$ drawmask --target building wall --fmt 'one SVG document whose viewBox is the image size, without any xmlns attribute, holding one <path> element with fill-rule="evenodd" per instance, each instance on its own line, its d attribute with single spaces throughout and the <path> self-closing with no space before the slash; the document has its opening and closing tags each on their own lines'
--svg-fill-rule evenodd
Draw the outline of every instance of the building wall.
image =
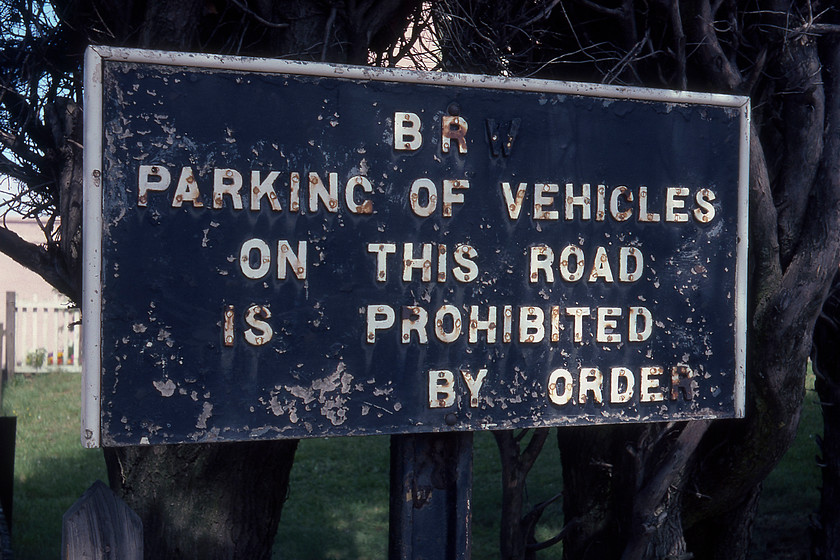
<svg viewBox="0 0 840 560">
<path fill-rule="evenodd" d="M 4 254 L 0 253 L 0 320 L 0 324 L 6 323 L 6 292 L 14 292 L 17 305 L 15 345 L 15 371 L 21 372 L 53 367 L 77 368 L 79 364 L 80 340 L 80 329 L 70 325 L 78 321 L 79 312 L 67 309 L 68 298 L 54 289 L 38 275 L 15 262 Z M 30 242 L 44 244 L 46 239 L 35 221 L 6 218 L 6 227 Z M 27 356 L 40 349 L 45 352 L 43 363 L 36 368 L 27 362 Z M 0 369 L 5 366 L 7 348 L 4 343 L 0 345 Z"/>
<path fill-rule="evenodd" d="M 60 294 L 35 273 L 18 264 L 4 254 L 0 253 L 0 297 L 5 303 L 5 292 L 10 291 L 16 292 L 18 299 L 31 300 L 35 298 L 42 301 L 55 299 Z M 10 219 L 6 219 L 6 227 L 19 235 L 27 241 L 43 244 L 46 240 L 37 223 L 32 220 Z"/>
</svg>

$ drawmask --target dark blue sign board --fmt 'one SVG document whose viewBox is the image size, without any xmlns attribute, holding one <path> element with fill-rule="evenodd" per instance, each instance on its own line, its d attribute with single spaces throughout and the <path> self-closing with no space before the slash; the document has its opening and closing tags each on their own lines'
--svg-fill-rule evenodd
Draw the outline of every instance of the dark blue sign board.
<svg viewBox="0 0 840 560">
<path fill-rule="evenodd" d="M 86 94 L 85 310 L 86 384 L 84 440 L 87 445 L 123 445 L 496 429 L 742 416 L 744 403 L 746 224 L 749 105 L 742 97 L 212 56 L 96 48 L 88 50 Z"/>
</svg>

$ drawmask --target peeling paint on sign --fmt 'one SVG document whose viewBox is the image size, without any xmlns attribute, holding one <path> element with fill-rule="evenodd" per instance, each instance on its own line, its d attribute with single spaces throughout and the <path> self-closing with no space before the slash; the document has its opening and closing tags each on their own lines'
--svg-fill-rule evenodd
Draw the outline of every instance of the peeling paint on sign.
<svg viewBox="0 0 840 560">
<path fill-rule="evenodd" d="M 533 427 L 740 416 L 743 397 L 747 100 L 741 98 L 496 78 L 461 76 L 120 50 L 107 52 L 98 67 L 102 154 L 91 153 L 98 180 L 87 187 L 101 209 L 101 240 L 86 246 L 100 292 L 90 299 L 102 321 L 87 330 L 99 347 L 95 398 L 104 445 L 121 445 Z"/>
</svg>

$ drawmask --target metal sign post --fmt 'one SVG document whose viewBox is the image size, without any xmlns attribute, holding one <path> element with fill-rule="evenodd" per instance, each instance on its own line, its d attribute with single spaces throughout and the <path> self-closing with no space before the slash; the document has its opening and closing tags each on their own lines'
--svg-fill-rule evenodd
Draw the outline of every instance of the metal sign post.
<svg viewBox="0 0 840 560">
<path fill-rule="evenodd" d="M 454 432 L 401 435 L 393 435 L 391 441 L 389 559 L 404 560 L 444 558 L 448 560 L 468 560 L 471 556 L 472 484 L 473 432 Z"/>
<path fill-rule="evenodd" d="M 743 416 L 749 105 L 744 97 L 190 54 L 89 48 L 86 65 L 85 387 L 83 438 L 85 445 L 126 445 L 382 434 L 467 433 L 478 430 Z M 437 437 L 394 443 L 395 457 L 437 457 Z M 438 480 L 447 469 L 424 470 L 411 458 L 394 470 Z M 416 483 L 405 503 L 424 503 Z"/>
</svg>

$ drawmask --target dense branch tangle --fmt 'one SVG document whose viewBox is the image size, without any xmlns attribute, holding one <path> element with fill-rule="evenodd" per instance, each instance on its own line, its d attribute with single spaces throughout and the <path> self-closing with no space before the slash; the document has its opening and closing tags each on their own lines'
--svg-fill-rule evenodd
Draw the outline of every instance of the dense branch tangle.
<svg viewBox="0 0 840 560">
<path fill-rule="evenodd" d="M 687 82 L 686 57 L 687 46 L 683 27 L 680 3 L 664 0 L 649 2 L 625 0 L 619 3 L 592 0 L 495 2 L 484 0 L 461 2 L 443 0 L 435 4 L 437 16 L 435 22 L 440 31 L 446 69 L 452 70 L 497 73 L 512 76 L 532 76 L 606 83 L 658 85 L 684 89 Z"/>
<path fill-rule="evenodd" d="M 567 522 L 565 552 L 568 558 L 649 557 L 656 551 L 736 559 L 744 555 L 747 540 L 743 533 L 755 505 L 759 484 L 788 447 L 798 422 L 809 337 L 840 251 L 840 79 L 839 14 L 833 2 L 808 0 L 469 0 L 401 1 L 351 0 L 342 3 L 313 0 L 184 0 L 177 2 L 74 0 L 35 1 L 0 0 L 0 172 L 19 182 L 5 184 L 13 193 L 0 209 L 42 216 L 48 243 L 45 248 L 23 243 L 0 228 L 0 250 L 31 266 L 71 296 L 79 296 L 74 250 L 80 151 L 77 126 L 82 52 L 87 43 L 391 65 L 403 62 L 420 68 L 734 93 L 752 97 L 751 192 L 750 349 L 747 419 L 737 422 L 706 425 L 629 426 L 558 430 L 563 459 Z M 521 477 L 544 435 L 540 432 L 522 454 L 512 434 L 499 436 L 500 449 Z M 642 511 L 657 502 L 657 524 L 644 516 Z M 66 232 L 55 234 L 58 215 Z M 508 550 L 527 551 L 529 547 L 516 545 Z M 512 532 L 528 540 L 531 532 Z"/>
<path fill-rule="evenodd" d="M 414 18 L 418 34 L 424 30 L 429 11 L 420 0 L 354 0 L 341 5 L 308 0 L 185 0 L 177 2 L 159 2 L 95 0 L 1 0 L 0 5 L 0 176 L 0 217 L 12 213 L 39 220 L 45 235 L 43 246 L 18 244 L 10 235 L 0 235 L 0 249 L 22 263 L 42 263 L 41 271 L 55 287 L 74 298 L 80 297 L 81 149 L 81 75 L 84 47 L 94 44 L 263 56 L 272 56 L 364 64 L 372 53 L 390 52 L 386 63 L 395 65 L 401 57 L 409 56 L 403 33 L 409 17 Z"/>
<path fill-rule="evenodd" d="M 760 482 L 778 461 L 794 435 L 801 404 L 809 335 L 838 258 L 840 219 L 840 139 L 835 131 L 840 129 L 840 50 L 837 39 L 838 11 L 832 2 L 775 0 L 744 2 L 729 0 L 570 0 L 557 3 L 524 1 L 502 3 L 474 0 L 437 3 L 444 65 L 448 69 L 741 94 L 752 97 L 750 340 L 747 420 L 730 425 L 713 424 L 708 430 L 694 430 L 669 440 L 638 469 L 646 480 L 671 480 L 654 485 L 676 498 L 659 504 L 661 515 L 673 520 L 656 527 L 639 528 L 644 518 L 622 518 L 620 511 L 635 511 L 627 505 L 646 503 L 641 485 L 629 492 L 593 465 L 610 465 L 612 476 L 631 461 L 638 442 L 651 441 L 651 427 L 574 429 L 558 434 L 564 458 L 566 514 L 581 521 L 568 537 L 564 551 L 569 558 L 650 557 L 655 550 L 678 554 L 695 549 L 698 556 L 737 558 L 744 554 L 747 540 L 742 532 L 754 510 Z M 677 468 L 659 460 L 678 444 L 688 458 Z"/>
</svg>

